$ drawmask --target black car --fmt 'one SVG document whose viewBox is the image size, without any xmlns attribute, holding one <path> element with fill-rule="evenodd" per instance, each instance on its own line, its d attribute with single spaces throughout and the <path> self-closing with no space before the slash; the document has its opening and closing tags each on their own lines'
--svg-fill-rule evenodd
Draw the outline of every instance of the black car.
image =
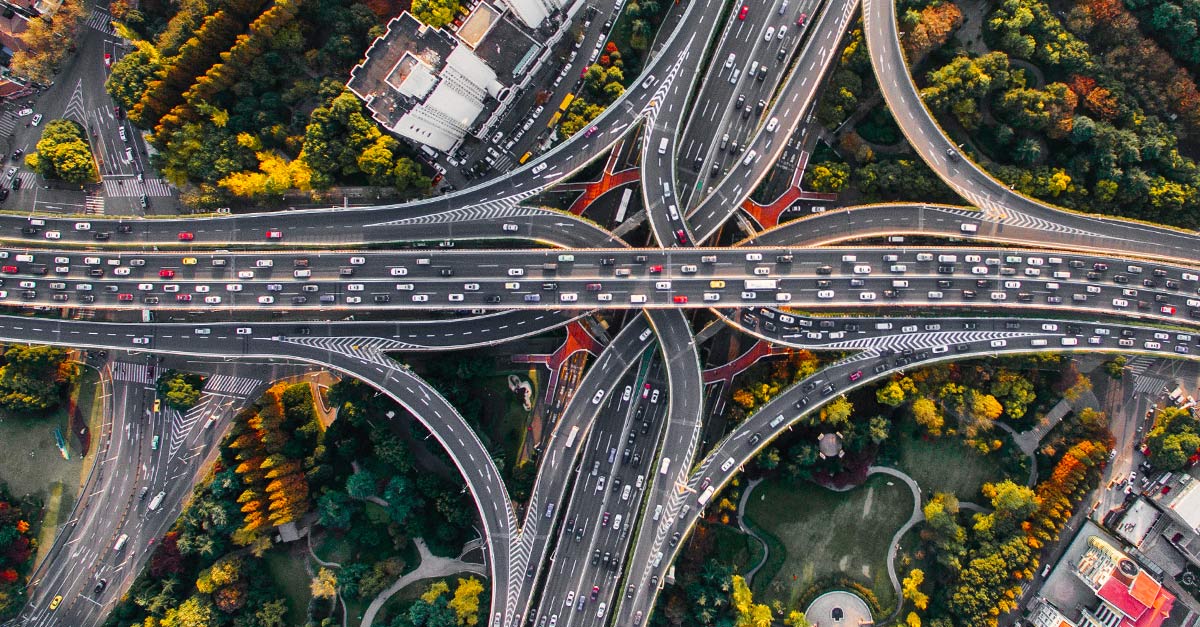
<svg viewBox="0 0 1200 627">
<path fill-rule="evenodd" d="M 1 201 L 5 200 L 8 196 L 9 194 L 9 190 L 1 188 L 0 189 L 0 201 Z"/>
<path fill-rule="evenodd" d="M 126 224 L 118 224 L 117 229 L 118 232 L 124 234 L 132 233 L 133 229 L 132 225 Z"/>
<path fill-rule="evenodd" d="M 22 182 L 20 178 L 14 177 L 11 183 L 11 188 L 14 190 L 18 190 L 21 188 Z"/>
<path fill-rule="evenodd" d="M 93 594 L 100 594 L 106 589 L 107 583 L 107 579 L 100 579 L 95 585 L 93 589 Z"/>
<path fill-rule="evenodd" d="M 111 233 L 106 231 L 96 231 L 94 234 L 94 239 L 101 241 L 109 240 L 111 236 Z"/>
<path fill-rule="evenodd" d="M 800 409 L 807 405 L 809 401 L 808 397 L 806 396 L 798 400 L 795 404 L 795 409 Z"/>
<path fill-rule="evenodd" d="M 29 226 L 25 226 L 21 228 L 22 235 L 36 235 L 38 231 L 37 227 Z"/>
</svg>

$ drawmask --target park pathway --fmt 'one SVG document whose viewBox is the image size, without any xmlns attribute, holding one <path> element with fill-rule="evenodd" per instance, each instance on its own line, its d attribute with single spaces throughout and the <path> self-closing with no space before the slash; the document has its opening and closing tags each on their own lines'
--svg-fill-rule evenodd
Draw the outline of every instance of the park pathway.
<svg viewBox="0 0 1200 627">
<path fill-rule="evenodd" d="M 751 528 L 746 525 L 744 521 L 744 515 L 749 497 L 756 486 L 763 481 L 760 477 L 749 482 L 743 491 L 738 505 L 737 514 L 737 520 L 739 529 L 744 533 L 758 541 L 763 546 L 763 557 L 758 563 L 748 569 L 744 575 L 747 585 L 751 584 L 754 576 L 766 563 L 769 558 L 769 554 L 770 548 L 767 542 L 762 538 Z"/>
<path fill-rule="evenodd" d="M 371 627 L 376 615 L 390 597 L 410 584 L 420 580 L 443 577 L 466 572 L 483 575 L 485 570 L 482 564 L 467 562 L 457 559 L 453 559 L 436 556 L 431 553 L 422 538 L 414 538 L 413 541 L 420 555 L 420 564 L 416 569 L 402 576 L 373 599 L 364 613 L 360 627 Z"/>
<path fill-rule="evenodd" d="M 868 469 L 868 476 L 879 474 L 889 475 L 902 481 L 909 487 L 913 498 L 913 510 L 908 520 L 894 534 L 887 557 L 887 569 L 890 580 L 893 586 L 897 602 L 896 608 L 888 618 L 879 622 L 883 624 L 891 623 L 899 616 L 903 606 L 903 599 L 900 579 L 895 570 L 895 557 L 899 548 L 901 538 L 914 526 L 924 519 L 921 503 L 921 490 L 917 482 L 905 473 L 893 468 L 882 466 L 873 466 Z"/>
</svg>

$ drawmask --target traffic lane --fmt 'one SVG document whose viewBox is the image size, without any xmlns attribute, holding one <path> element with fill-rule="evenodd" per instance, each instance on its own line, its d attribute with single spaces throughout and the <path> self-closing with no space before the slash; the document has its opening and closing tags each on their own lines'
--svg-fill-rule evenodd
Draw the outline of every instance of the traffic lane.
<svg viewBox="0 0 1200 627">
<path fill-rule="evenodd" d="M 688 481 L 688 486 L 697 486 L 705 480 L 720 489 L 739 471 L 741 466 L 771 442 L 781 432 L 805 414 L 815 411 L 822 404 L 851 389 L 891 375 L 909 366 L 898 367 L 891 363 L 882 371 L 865 376 L 856 382 L 849 381 L 848 373 L 858 370 L 873 370 L 872 366 L 887 361 L 887 357 L 873 356 L 834 364 L 782 393 L 737 427 L 701 463 L 700 468 Z M 803 387 L 817 379 L 838 382 L 835 392 L 823 397 L 820 402 L 813 403 L 798 411 L 793 404 L 801 396 Z M 638 587 L 631 610 L 648 613 L 658 590 L 643 585 Z M 974 343 L 969 355 L 1010 354 L 1029 353 L 1028 349 L 997 349 L 985 343 Z M 691 515 L 675 523 L 674 529 L 686 537 L 703 511 L 701 507 L 695 507 Z M 661 576 L 675 558 L 673 553 L 656 571 Z M 924 363 L 957 359 L 962 356 L 938 356 Z M 755 445 L 742 444 L 749 441 L 748 433 L 758 433 L 759 437 Z M 726 464 L 729 459 L 734 459 L 734 464 Z M 1045 334 L 1050 339 L 1055 334 Z M 775 422 L 782 415 L 782 420 Z"/>
<path fill-rule="evenodd" d="M 551 534 L 559 519 L 566 517 L 566 509 L 561 506 L 571 473 L 586 442 L 591 442 L 590 425 L 597 424 L 596 415 L 602 411 L 611 413 L 629 409 L 631 399 L 614 393 L 617 387 L 653 340 L 643 319 L 639 317 L 621 331 L 603 352 L 579 384 L 569 404 L 558 421 L 547 445 L 532 492 L 531 503 L 521 533 L 534 535 L 528 564 L 517 566 L 520 571 L 522 567 L 537 565 L 536 571 L 541 571 L 547 549 L 554 538 Z M 521 593 L 526 605 L 532 592 L 532 586 L 524 585 Z M 573 447 L 566 446 L 572 439 L 580 441 Z"/>
<path fill-rule="evenodd" d="M 812 27 L 814 33 L 803 46 L 799 58 L 775 100 L 768 107 L 760 100 L 761 115 L 781 120 L 781 137 L 785 138 L 793 133 L 803 118 L 801 114 L 810 107 L 825 73 L 831 68 L 838 42 L 857 6 L 857 0 L 844 0 L 840 2 L 830 2 L 820 13 Z M 718 189 L 727 191 L 718 204 L 711 195 L 688 214 L 691 230 L 701 243 L 712 236 L 767 174 L 786 146 L 786 140 L 774 141 L 775 128 L 768 132 L 769 124 L 759 130 L 744 157 L 718 185 Z M 730 196 L 736 202 L 728 203 Z"/>
</svg>

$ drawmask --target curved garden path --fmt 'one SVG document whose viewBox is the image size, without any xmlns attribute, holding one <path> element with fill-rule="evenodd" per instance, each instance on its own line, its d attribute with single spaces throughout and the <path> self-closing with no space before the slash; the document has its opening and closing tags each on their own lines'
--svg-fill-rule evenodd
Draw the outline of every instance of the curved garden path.
<svg viewBox="0 0 1200 627">
<path fill-rule="evenodd" d="M 404 575 L 377 595 L 371 602 L 364 613 L 360 627 L 371 627 L 376 615 L 390 597 L 408 585 L 419 580 L 442 577 L 467 572 L 481 575 L 485 574 L 483 565 L 464 561 L 436 556 L 429 551 L 423 539 L 419 538 L 412 539 L 420 555 L 420 564 L 416 569 Z"/>
</svg>

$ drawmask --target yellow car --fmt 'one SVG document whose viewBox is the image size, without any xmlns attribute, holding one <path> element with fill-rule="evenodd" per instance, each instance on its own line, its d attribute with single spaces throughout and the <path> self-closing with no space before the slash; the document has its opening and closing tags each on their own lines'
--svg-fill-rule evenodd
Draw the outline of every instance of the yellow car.
<svg viewBox="0 0 1200 627">
<path fill-rule="evenodd" d="M 58 607 L 63 598 L 61 594 L 53 598 L 49 605 L 49 610 L 53 611 Z"/>
<path fill-rule="evenodd" d="M 197 265 L 197 258 L 193 257 L 186 257 L 181 261 L 185 265 Z"/>
<path fill-rule="evenodd" d="M 710 283 L 710 289 L 720 289 L 725 287 L 726 285 L 725 281 L 721 280 L 711 280 Z"/>
</svg>

